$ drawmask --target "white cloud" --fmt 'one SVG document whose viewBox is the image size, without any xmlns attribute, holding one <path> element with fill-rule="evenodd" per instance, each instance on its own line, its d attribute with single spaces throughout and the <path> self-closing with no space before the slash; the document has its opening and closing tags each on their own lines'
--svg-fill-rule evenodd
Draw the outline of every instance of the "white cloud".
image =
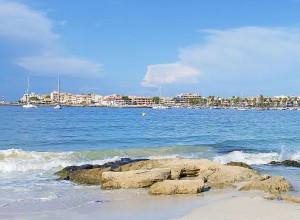
<svg viewBox="0 0 300 220">
<path fill-rule="evenodd" d="M 102 64 L 72 56 L 67 56 L 62 53 L 64 50 L 59 43 L 60 36 L 53 31 L 54 24 L 65 25 L 66 21 L 58 21 L 54 22 L 47 17 L 46 14 L 39 11 L 34 10 L 23 4 L 12 1 L 0 0 L 0 38 L 3 38 L 13 46 L 16 41 L 18 44 L 19 53 L 21 57 L 17 58 L 15 62 L 20 66 L 30 71 L 34 75 L 51 75 L 64 74 L 80 76 L 100 76 Z"/>
<path fill-rule="evenodd" d="M 165 64 L 149 65 L 147 68 L 147 72 L 145 76 L 141 85 L 145 87 L 154 87 L 165 84 L 182 83 L 193 83 L 197 82 L 197 78 L 199 74 L 197 70 L 192 67 L 179 63 L 173 63 L 169 64 Z"/>
<path fill-rule="evenodd" d="M 181 49 L 179 56 L 182 62 L 187 63 L 203 71 L 204 75 L 209 75 L 216 78 L 223 77 L 236 77 L 250 80 L 257 76 L 265 78 L 279 76 L 288 73 L 296 67 L 300 67 L 299 61 L 300 55 L 300 32 L 294 29 L 267 28 L 249 27 L 233 29 L 222 31 L 206 31 L 203 33 L 207 34 L 207 43 L 204 45 Z"/>
<path fill-rule="evenodd" d="M 181 76 L 180 71 L 181 66 L 187 66 L 192 69 L 194 73 L 202 73 L 192 75 L 198 78 L 199 84 L 202 88 L 212 86 L 216 87 L 216 84 L 223 86 L 240 87 L 246 86 L 248 87 L 266 84 L 266 80 L 273 81 L 275 87 L 280 87 L 282 83 L 286 78 L 295 76 L 299 73 L 300 67 L 300 30 L 293 28 L 273 28 L 251 27 L 244 27 L 240 28 L 223 30 L 202 30 L 201 32 L 204 36 L 204 43 L 200 45 L 194 45 L 179 49 L 179 60 L 173 64 L 165 64 L 149 65 L 144 80 L 149 83 L 159 81 L 160 78 L 164 79 L 166 74 L 169 78 Z M 173 68 L 165 68 L 171 66 Z M 182 64 L 177 66 L 177 63 Z M 162 80 L 162 83 L 166 82 Z"/>
<path fill-rule="evenodd" d="M 60 36 L 52 32 L 53 26 L 53 22 L 46 17 L 43 13 L 37 11 L 31 10 L 28 6 L 18 3 L 11 1 L 0 1 L 0 36 L 14 40 L 21 41 L 28 43 L 41 45 L 53 48 L 57 42 Z"/>
<path fill-rule="evenodd" d="M 97 77 L 102 68 L 101 64 L 94 63 L 88 60 L 81 59 L 72 57 L 46 56 L 38 56 L 34 57 L 24 57 L 17 61 L 17 64 L 22 67 L 31 71 L 32 72 L 37 73 L 41 72 L 45 75 L 53 75 L 53 73 L 64 75 L 87 76 Z"/>
</svg>

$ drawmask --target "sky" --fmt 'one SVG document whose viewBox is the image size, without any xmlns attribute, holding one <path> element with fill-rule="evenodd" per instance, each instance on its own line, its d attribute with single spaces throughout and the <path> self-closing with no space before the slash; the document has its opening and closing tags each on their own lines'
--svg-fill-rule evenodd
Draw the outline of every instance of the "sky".
<svg viewBox="0 0 300 220">
<path fill-rule="evenodd" d="M 262 94 L 266 96 L 285 95 L 300 95 L 300 13 L 300 0 L 124 0 L 0 0 L 0 97 L 4 96 L 6 101 L 17 101 L 25 92 L 27 81 L 30 77 L 30 91 L 39 94 L 49 94 L 57 88 L 57 79 L 59 74 L 61 85 L 61 92 L 80 94 L 98 93 L 102 95 L 117 94 L 124 95 L 157 96 L 161 87 L 162 95 L 172 97 L 184 92 L 199 93 L 206 97 L 210 95 L 222 97 L 240 96 L 244 97 Z"/>
</svg>

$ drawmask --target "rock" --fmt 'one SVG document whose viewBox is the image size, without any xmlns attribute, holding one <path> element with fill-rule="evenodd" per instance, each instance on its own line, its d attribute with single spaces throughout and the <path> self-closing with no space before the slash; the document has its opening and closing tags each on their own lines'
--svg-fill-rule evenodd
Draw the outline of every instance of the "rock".
<svg viewBox="0 0 300 220">
<path fill-rule="evenodd" d="M 286 160 L 282 161 L 272 161 L 269 163 L 267 164 L 272 165 L 276 165 L 289 166 L 296 167 L 300 168 L 300 163 L 298 161 L 290 160 Z"/>
<path fill-rule="evenodd" d="M 240 166 L 224 165 L 220 163 L 204 159 L 181 159 L 177 158 L 152 160 L 140 160 L 136 161 L 126 158 L 117 164 L 113 163 L 109 163 L 102 165 L 95 165 L 73 166 L 65 168 L 61 172 L 61 179 L 68 179 L 77 183 L 102 185 L 102 189 L 137 188 L 142 188 L 149 187 L 157 182 L 161 182 L 165 180 L 176 180 L 167 193 L 173 194 L 178 192 L 176 186 L 177 180 L 184 181 L 197 181 L 204 182 L 206 188 L 235 188 L 239 182 L 246 182 L 244 186 L 239 190 L 260 190 L 276 194 L 288 191 L 292 189 L 291 184 L 282 177 L 272 177 L 266 174 L 261 176 L 254 170 Z M 164 184 L 172 182 L 167 181 L 161 186 L 165 188 Z M 189 182 L 180 182 L 180 184 L 186 184 Z M 195 192 L 194 186 L 190 189 Z M 182 190 L 183 193 L 189 193 L 189 192 Z M 152 190 L 150 193 L 155 194 Z M 176 189 L 172 189 L 174 186 Z M 120 164 L 125 164 L 120 166 Z"/>
<path fill-rule="evenodd" d="M 99 164 L 94 165 L 90 164 L 86 164 L 79 166 L 68 166 L 57 172 L 55 174 L 61 176 L 56 180 L 70 180 L 78 183 L 82 183 L 89 184 L 88 182 L 96 182 L 98 185 L 98 181 L 91 180 L 91 173 L 96 173 L 99 171 L 95 171 L 89 172 L 86 170 L 101 168 L 106 168 L 115 169 L 126 164 L 142 161 L 147 160 L 148 159 L 135 159 L 133 160 L 129 158 L 120 158 L 122 159 L 112 162 L 108 162 L 102 165 L 97 165 Z M 85 175 L 88 179 L 84 180 Z M 81 180 L 77 181 L 78 180 L 79 175 Z M 73 175 L 73 178 L 69 177 Z"/>
<path fill-rule="evenodd" d="M 149 194 L 154 195 L 164 195 L 183 194 L 195 194 L 199 193 L 203 190 L 204 186 L 204 181 L 202 180 L 165 180 L 162 182 L 158 182 L 152 185 L 149 190 Z"/>
<path fill-rule="evenodd" d="M 252 181 L 246 184 L 242 187 L 241 186 L 240 191 L 259 190 L 275 194 L 278 194 L 283 192 L 287 192 L 293 189 L 292 188 L 292 187 L 289 181 L 288 182 L 285 178 L 278 176 L 274 176 L 276 177 L 271 177 L 265 180 L 260 180 Z"/>
<path fill-rule="evenodd" d="M 146 161 L 149 159 L 136 159 L 124 158 L 120 158 L 122 159 L 112 162 L 108 162 L 102 165 L 101 164 L 101 168 L 106 168 L 110 167 L 111 169 L 115 169 L 121 166 L 128 164 L 137 162 L 142 161 Z"/>
<path fill-rule="evenodd" d="M 169 168 L 171 171 L 171 179 L 175 180 L 180 179 L 186 177 L 192 177 L 205 180 L 203 182 L 215 182 L 219 183 L 223 182 L 228 183 L 233 183 L 238 181 L 253 180 L 261 178 L 255 171 L 247 169 L 243 167 L 236 167 L 223 165 L 219 163 L 204 159 L 199 160 L 187 159 L 182 159 L 174 158 L 172 159 L 150 160 L 146 161 L 142 161 L 125 165 L 114 170 L 120 172 L 124 171 L 135 170 L 143 169 L 148 170 L 156 168 Z"/>
<path fill-rule="evenodd" d="M 68 175 L 72 172 L 78 170 L 89 169 L 98 168 L 95 166 L 94 168 L 94 165 L 88 164 L 83 164 L 85 165 L 77 166 L 68 166 L 57 172 L 54 174 L 61 176 L 61 178 L 68 178 L 69 180 L 69 176 Z"/>
<path fill-rule="evenodd" d="M 252 167 L 247 164 L 243 162 L 234 162 L 232 161 L 228 163 L 225 165 L 232 166 L 238 166 L 250 169 L 252 169 Z"/>
<path fill-rule="evenodd" d="M 81 184 L 94 185 L 101 185 L 102 181 L 102 173 L 110 170 L 110 168 L 93 168 L 95 169 L 81 170 L 76 170 L 70 173 L 69 176 L 70 180 L 73 182 Z"/>
<path fill-rule="evenodd" d="M 257 180 L 261 177 L 260 176 L 256 171 L 251 170 L 247 168 L 235 166 L 220 165 L 216 170 L 211 167 L 205 168 L 207 169 L 200 172 L 199 176 L 201 175 L 206 182 L 211 183 L 226 183 L 226 184 L 230 183 L 234 183 L 247 181 L 252 180 Z"/>
<path fill-rule="evenodd" d="M 169 178 L 171 174 L 171 172 L 169 168 L 158 168 L 160 169 L 142 170 L 136 170 L 120 172 L 103 172 L 102 175 L 102 184 L 101 188 L 104 189 L 112 189 L 127 188 L 125 189 L 132 188 L 143 188 L 148 187 L 155 183 L 156 182 L 165 180 Z"/>
</svg>

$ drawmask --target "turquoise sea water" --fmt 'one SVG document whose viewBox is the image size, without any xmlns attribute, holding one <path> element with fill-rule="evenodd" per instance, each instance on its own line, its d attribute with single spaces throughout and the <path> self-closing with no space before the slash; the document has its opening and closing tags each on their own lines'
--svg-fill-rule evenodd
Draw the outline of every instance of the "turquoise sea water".
<svg viewBox="0 0 300 220">
<path fill-rule="evenodd" d="M 88 163 L 103 163 L 124 157 L 137 158 L 157 158 L 172 157 L 195 158 L 207 158 L 224 163 L 231 161 L 241 161 L 252 165 L 263 173 L 267 172 L 273 175 L 283 175 L 291 181 L 297 190 L 299 190 L 299 176 L 300 172 L 297 168 L 273 167 L 266 165 L 270 161 L 287 159 L 300 160 L 300 111 L 238 111 L 234 109 L 215 110 L 211 109 L 168 109 L 164 110 L 146 109 L 66 107 L 61 110 L 55 110 L 51 107 L 42 107 L 35 109 L 23 109 L 22 107 L 0 106 L 0 213 L 23 213 L 55 210 L 62 207 L 67 208 L 80 206 L 104 196 L 103 192 L 97 188 L 81 186 L 68 182 L 56 182 L 53 173 L 66 166 Z M 144 111 L 146 116 L 141 116 Z"/>
</svg>

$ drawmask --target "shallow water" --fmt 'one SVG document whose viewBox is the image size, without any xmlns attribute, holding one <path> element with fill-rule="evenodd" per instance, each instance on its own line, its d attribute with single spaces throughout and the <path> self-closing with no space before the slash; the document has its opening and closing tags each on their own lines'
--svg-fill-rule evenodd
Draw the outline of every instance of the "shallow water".
<svg viewBox="0 0 300 220">
<path fill-rule="evenodd" d="M 51 107 L 42 107 L 35 109 L 24 109 L 20 107 L 0 106 L 0 113 L 0 213 L 23 213 L 47 211 L 80 206 L 99 200 L 109 200 L 112 195 L 93 187 L 79 186 L 69 182 L 57 182 L 53 173 L 68 165 L 78 165 L 86 163 L 101 164 L 124 157 L 137 158 L 160 158 L 173 157 L 196 158 L 207 158 L 224 163 L 231 161 L 241 161 L 253 165 L 263 173 L 286 176 L 299 192 L 299 172 L 297 168 L 273 167 L 265 165 L 270 161 L 287 159 L 300 160 L 300 111 L 250 111 L 198 109 L 165 109 L 167 110 L 76 107 L 66 107 L 61 110 L 55 110 Z M 141 116 L 146 111 L 146 117 Z"/>
</svg>

